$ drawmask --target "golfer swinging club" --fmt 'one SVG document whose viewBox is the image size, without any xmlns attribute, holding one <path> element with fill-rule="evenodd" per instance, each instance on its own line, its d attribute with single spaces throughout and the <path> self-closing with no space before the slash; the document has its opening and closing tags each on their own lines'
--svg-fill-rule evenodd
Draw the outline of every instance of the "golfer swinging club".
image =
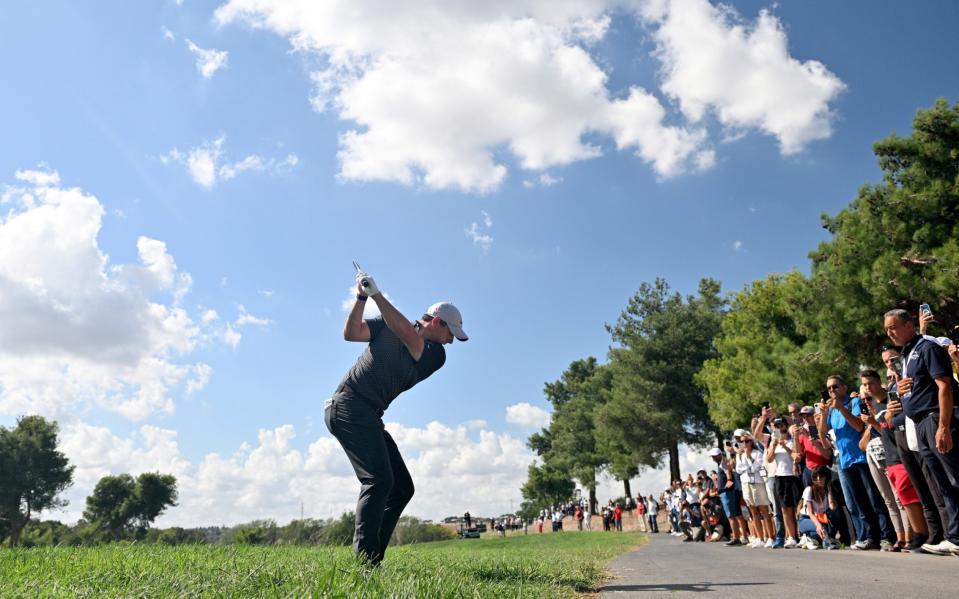
<svg viewBox="0 0 959 599">
<path fill-rule="evenodd" d="M 344 338 L 348 341 L 368 342 L 367 346 L 340 383 L 332 397 L 326 401 L 325 420 L 328 429 L 343 447 L 362 486 L 357 505 L 353 548 L 359 557 L 375 567 L 382 561 L 393 531 L 404 508 L 412 497 L 414 490 L 412 479 L 394 441 L 384 427 L 382 415 L 392 401 L 400 394 L 428 377 L 445 364 L 445 344 L 452 343 L 454 336 L 462 342 L 469 338 L 463 331 L 461 314 L 453 304 L 447 302 L 433 303 L 419 321 L 410 322 L 381 293 L 372 277 L 357 267 L 356 284 L 357 296 L 344 326 Z M 361 317 L 368 297 L 372 297 L 383 316 L 366 320 Z"/>
</svg>

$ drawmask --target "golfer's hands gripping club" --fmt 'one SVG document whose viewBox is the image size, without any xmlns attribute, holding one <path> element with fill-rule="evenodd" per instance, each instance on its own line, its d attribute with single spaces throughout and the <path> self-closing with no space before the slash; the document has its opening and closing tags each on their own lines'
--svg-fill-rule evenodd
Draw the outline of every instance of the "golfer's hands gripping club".
<svg viewBox="0 0 959 599">
<path fill-rule="evenodd" d="M 355 277 L 358 291 L 362 294 L 372 297 L 378 295 L 380 292 L 373 278 L 368 273 L 362 272 L 358 272 Z"/>
</svg>

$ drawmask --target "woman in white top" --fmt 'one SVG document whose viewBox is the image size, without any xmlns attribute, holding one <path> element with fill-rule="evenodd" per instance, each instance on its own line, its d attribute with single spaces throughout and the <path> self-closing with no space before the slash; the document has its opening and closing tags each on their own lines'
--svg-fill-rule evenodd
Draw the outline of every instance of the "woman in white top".
<svg viewBox="0 0 959 599">
<path fill-rule="evenodd" d="M 766 461 L 775 463 L 775 488 L 776 500 L 782 512 L 783 520 L 788 535 L 783 548 L 793 548 L 797 546 L 797 526 L 796 509 L 800 499 L 802 487 L 799 477 L 795 475 L 794 444 L 789 434 L 787 422 L 783 417 L 779 416 L 773 420 L 774 429 L 766 453 Z"/>
<path fill-rule="evenodd" d="M 775 529 L 770 510 L 770 502 L 762 476 L 764 468 L 763 453 L 754 447 L 754 442 L 750 434 L 745 432 L 737 440 L 739 444 L 736 459 L 736 471 L 740 477 L 744 499 L 750 512 L 751 518 L 755 528 L 756 538 L 750 546 L 754 548 L 765 546 L 772 546 L 775 535 Z"/>
<path fill-rule="evenodd" d="M 800 510 L 799 531 L 810 540 L 807 544 L 807 549 L 818 549 L 818 543 L 822 542 L 824 548 L 829 549 L 838 548 L 839 544 L 833 539 L 836 529 L 834 522 L 837 515 L 828 487 L 830 475 L 828 466 L 820 464 L 811 474 L 811 485 L 805 488 L 800 504 Z"/>
</svg>

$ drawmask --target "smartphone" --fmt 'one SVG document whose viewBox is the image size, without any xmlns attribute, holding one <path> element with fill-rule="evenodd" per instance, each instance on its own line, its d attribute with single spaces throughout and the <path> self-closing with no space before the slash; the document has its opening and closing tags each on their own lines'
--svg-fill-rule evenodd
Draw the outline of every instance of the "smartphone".
<svg viewBox="0 0 959 599">
<path fill-rule="evenodd" d="M 778 441 L 781 437 L 781 433 L 779 429 L 777 428 L 773 428 L 771 435 L 772 440 Z"/>
<path fill-rule="evenodd" d="M 770 403 L 769 401 L 765 401 L 762 405 L 763 408 L 768 409 L 770 408 Z"/>
<path fill-rule="evenodd" d="M 931 315 L 932 314 L 930 305 L 926 303 L 924 303 L 919 306 L 920 313 L 924 313 L 923 312 L 927 313 Z"/>
<path fill-rule="evenodd" d="M 808 428 L 808 432 L 811 439 L 815 440 L 819 440 L 819 434 L 817 425 L 811 424 Z"/>
<path fill-rule="evenodd" d="M 868 403 L 864 400 L 860 401 L 860 407 L 861 415 L 870 415 L 870 411 Z"/>
<path fill-rule="evenodd" d="M 821 392 L 821 397 L 822 401 L 829 401 L 830 399 L 829 393 L 827 389 L 823 389 Z"/>
</svg>

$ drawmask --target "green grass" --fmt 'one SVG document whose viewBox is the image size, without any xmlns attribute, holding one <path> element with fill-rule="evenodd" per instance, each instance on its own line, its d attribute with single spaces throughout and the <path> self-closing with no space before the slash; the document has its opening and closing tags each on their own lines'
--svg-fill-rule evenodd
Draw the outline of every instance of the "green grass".
<svg viewBox="0 0 959 599">
<path fill-rule="evenodd" d="M 606 565 L 611 558 L 641 544 L 645 536 L 637 533 L 570 532 L 440 542 L 391 548 L 381 569 L 369 573 L 353 559 L 348 547 L 301 547 L 112 545 L 100 547 L 68 547 L 0 550 L 0 597 L 357 597 L 436 597 L 568 597 L 595 589 L 604 577 Z"/>
</svg>

